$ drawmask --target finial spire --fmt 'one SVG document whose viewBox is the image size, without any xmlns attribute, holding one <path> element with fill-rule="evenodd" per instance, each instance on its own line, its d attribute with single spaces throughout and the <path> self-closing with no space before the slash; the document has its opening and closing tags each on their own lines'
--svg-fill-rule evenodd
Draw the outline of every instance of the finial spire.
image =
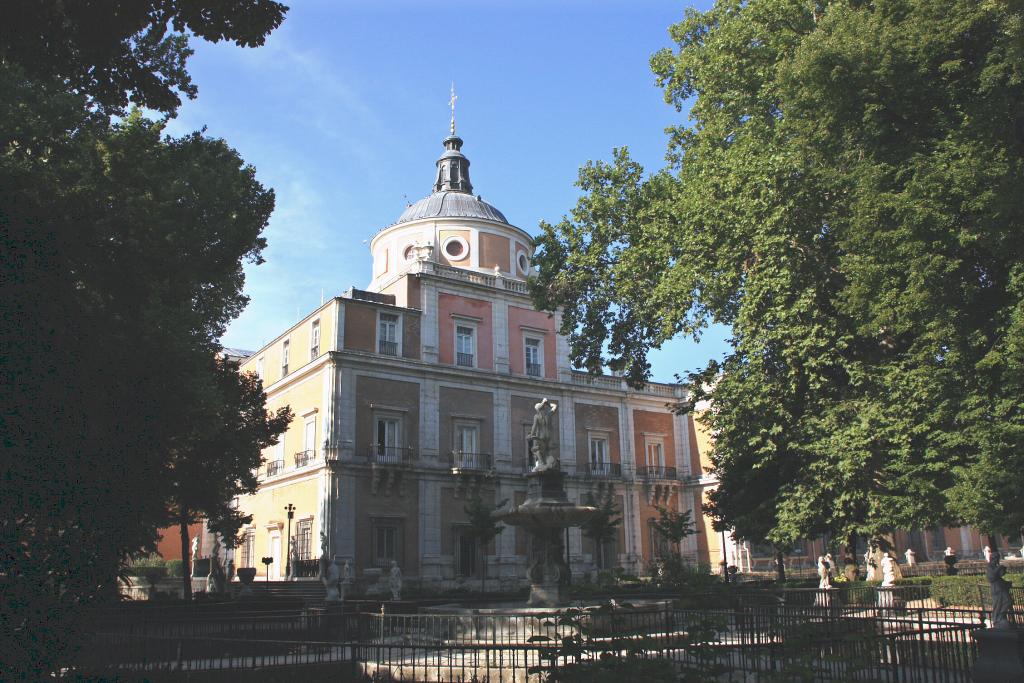
<svg viewBox="0 0 1024 683">
<path fill-rule="evenodd" d="M 454 80 L 451 84 L 450 98 L 451 116 L 450 129 L 451 135 L 455 135 L 456 130 L 455 119 L 455 105 L 458 98 L 455 93 Z"/>
</svg>

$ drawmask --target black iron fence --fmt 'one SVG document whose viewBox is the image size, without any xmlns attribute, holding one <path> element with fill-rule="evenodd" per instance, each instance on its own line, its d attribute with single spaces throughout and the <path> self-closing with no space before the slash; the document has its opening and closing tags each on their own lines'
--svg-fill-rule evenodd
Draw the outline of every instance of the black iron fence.
<svg viewBox="0 0 1024 683">
<path fill-rule="evenodd" d="M 660 479 L 673 480 L 677 478 L 677 471 L 675 467 L 671 467 L 656 465 L 647 465 L 638 468 L 638 472 L 641 478 L 648 479 Z"/>
<path fill-rule="evenodd" d="M 410 447 L 387 445 L 376 443 L 370 445 L 369 454 L 369 459 L 374 463 L 388 465 L 402 465 L 409 464 L 412 460 L 412 448 Z"/>
<path fill-rule="evenodd" d="M 312 463 L 314 461 L 316 454 L 315 450 L 310 449 L 297 452 L 294 455 L 295 465 L 298 469 Z"/>
<path fill-rule="evenodd" d="M 584 475 L 597 478 L 620 478 L 622 474 L 622 468 L 620 463 L 602 462 L 597 463 L 586 463 L 582 468 Z"/>
<path fill-rule="evenodd" d="M 283 460 L 277 460 L 273 461 L 266 462 L 266 477 L 274 476 L 282 472 L 285 464 Z"/>
<path fill-rule="evenodd" d="M 660 660 L 678 672 L 698 672 L 720 681 L 749 681 L 751 675 L 768 674 L 789 680 L 827 681 L 872 680 L 923 683 L 967 682 L 976 651 L 970 632 L 982 626 L 978 611 L 910 609 L 844 611 L 833 606 L 756 605 L 737 609 L 677 609 L 673 608 L 570 610 L 545 614 L 422 614 L 346 613 L 313 609 L 289 612 L 205 613 L 199 618 L 182 614 L 157 620 L 119 617 L 114 610 L 93 618 L 92 639 L 83 649 L 77 668 L 83 672 L 136 672 L 230 670 L 332 664 L 342 671 L 407 680 L 454 681 L 458 680 L 521 681 L 534 673 L 597 666 L 596 662 L 636 658 Z"/>
</svg>

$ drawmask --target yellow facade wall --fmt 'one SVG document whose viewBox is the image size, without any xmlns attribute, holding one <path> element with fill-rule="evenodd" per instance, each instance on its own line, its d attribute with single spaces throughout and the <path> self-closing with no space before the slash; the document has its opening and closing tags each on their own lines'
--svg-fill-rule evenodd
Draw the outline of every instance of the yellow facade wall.
<svg viewBox="0 0 1024 683">
<path fill-rule="evenodd" d="M 286 544 L 284 539 L 288 529 L 286 507 L 290 503 L 296 508 L 290 529 L 294 538 L 298 520 L 313 517 L 312 556 L 319 556 L 320 514 L 321 510 L 320 493 L 327 470 L 321 468 L 298 480 L 277 484 L 261 490 L 254 495 L 242 497 L 239 501 L 240 509 L 254 517 L 249 528 L 255 530 L 254 553 L 257 576 L 266 577 L 266 568 L 259 559 L 273 554 L 271 541 L 275 528 L 281 539 L 280 572 L 277 576 L 283 577 Z M 241 547 L 235 554 L 236 567 L 241 567 Z"/>
<path fill-rule="evenodd" d="M 312 324 L 314 320 L 319 320 L 320 334 L 320 355 L 337 348 L 336 331 L 337 309 L 341 304 L 336 298 L 319 308 L 274 340 L 245 360 L 240 367 L 241 371 L 256 372 L 259 359 L 263 359 L 264 374 L 263 379 L 264 387 L 269 387 L 283 378 L 282 369 L 283 341 L 289 340 L 289 377 L 313 360 L 311 356 L 311 344 Z"/>
</svg>

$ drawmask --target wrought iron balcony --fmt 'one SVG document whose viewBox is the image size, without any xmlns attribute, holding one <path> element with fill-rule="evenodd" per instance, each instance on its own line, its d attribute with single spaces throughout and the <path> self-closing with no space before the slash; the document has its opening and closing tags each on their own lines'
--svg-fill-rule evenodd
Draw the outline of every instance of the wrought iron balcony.
<svg viewBox="0 0 1024 683">
<path fill-rule="evenodd" d="M 378 345 L 379 353 L 382 355 L 398 357 L 398 345 L 397 341 L 379 340 Z"/>
<path fill-rule="evenodd" d="M 667 480 L 673 480 L 677 479 L 677 471 L 675 467 L 669 467 L 656 465 L 643 466 L 638 468 L 640 476 L 644 479 L 652 480 L 656 479 Z"/>
<path fill-rule="evenodd" d="M 295 459 L 295 467 L 300 468 L 310 464 L 314 461 L 316 454 L 316 450 L 303 450 L 295 453 L 294 457 Z"/>
<path fill-rule="evenodd" d="M 452 470 L 467 471 L 486 471 L 492 469 L 492 458 L 491 454 L 466 452 L 462 451 L 454 451 L 450 454 Z"/>
<path fill-rule="evenodd" d="M 457 352 L 456 355 L 456 365 L 464 367 L 475 367 L 474 362 L 474 354 L 469 353 Z"/>
<path fill-rule="evenodd" d="M 285 464 L 284 460 L 276 460 L 267 462 L 266 467 L 266 476 L 270 477 L 281 473 L 284 469 Z"/>
<path fill-rule="evenodd" d="M 540 364 L 532 363 L 526 363 L 526 375 L 533 377 L 542 377 L 542 367 Z"/>
<path fill-rule="evenodd" d="M 613 463 L 609 462 L 595 463 L 586 463 L 582 469 L 587 476 L 597 478 L 621 478 L 622 472 L 622 468 L 620 463 Z"/>
<path fill-rule="evenodd" d="M 373 464 L 397 466 L 409 464 L 412 459 L 412 448 L 401 446 L 389 446 L 375 443 L 370 445 L 369 452 L 369 459 Z"/>
</svg>

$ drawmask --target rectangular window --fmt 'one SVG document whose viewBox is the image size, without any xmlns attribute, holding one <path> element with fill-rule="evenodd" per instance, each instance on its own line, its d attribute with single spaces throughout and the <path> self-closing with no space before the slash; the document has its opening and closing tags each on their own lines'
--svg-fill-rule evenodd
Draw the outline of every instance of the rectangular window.
<svg viewBox="0 0 1024 683">
<path fill-rule="evenodd" d="M 320 320 L 316 320 L 312 322 L 311 337 L 310 360 L 315 360 L 320 354 Z"/>
<path fill-rule="evenodd" d="M 456 325 L 456 364 L 465 367 L 475 367 L 475 328 L 465 325 Z"/>
<path fill-rule="evenodd" d="M 477 572 L 477 566 L 478 548 L 477 539 L 470 534 L 468 529 L 458 529 L 456 533 L 458 556 L 458 564 L 457 569 L 459 577 L 469 577 L 476 576 Z"/>
<path fill-rule="evenodd" d="M 403 459 L 403 450 L 400 444 L 400 419 L 392 417 L 377 417 L 376 422 L 374 452 L 374 458 L 376 462 L 383 463 L 400 464 Z"/>
<path fill-rule="evenodd" d="M 653 558 L 664 558 L 669 555 L 670 545 L 664 536 L 654 525 L 654 519 L 648 521 L 649 527 L 649 537 Z"/>
<path fill-rule="evenodd" d="M 296 538 L 296 546 L 299 558 L 302 560 L 307 560 L 311 559 L 312 547 L 312 519 L 299 520 L 297 525 Z"/>
<path fill-rule="evenodd" d="M 265 367 L 264 369 L 265 362 L 265 358 L 261 357 L 257 359 L 256 366 L 256 375 L 262 382 L 265 378 Z"/>
<path fill-rule="evenodd" d="M 647 441 L 645 445 L 647 470 L 649 476 L 663 477 L 668 475 L 664 460 L 663 444 L 659 441 Z"/>
<path fill-rule="evenodd" d="M 383 519 L 372 521 L 373 557 L 375 566 L 385 568 L 390 566 L 392 561 L 402 564 L 401 551 L 401 521 Z"/>
<path fill-rule="evenodd" d="M 255 567 L 254 563 L 256 559 L 254 551 L 255 547 L 255 529 L 248 529 L 244 536 L 241 547 L 241 558 L 240 567 Z"/>
<path fill-rule="evenodd" d="M 478 453 L 478 441 L 479 429 L 477 425 L 469 424 L 457 424 L 455 432 L 455 450 L 464 453 Z"/>
<path fill-rule="evenodd" d="M 304 431 L 303 450 L 296 454 L 296 467 L 302 467 L 313 462 L 316 456 L 316 419 L 314 417 L 306 420 L 304 424 Z"/>
<path fill-rule="evenodd" d="M 527 337 L 524 341 L 526 375 L 534 377 L 539 377 L 543 375 L 542 352 L 542 340 L 535 338 Z"/>
<path fill-rule="evenodd" d="M 602 436 L 591 436 L 589 440 L 589 449 L 591 473 L 596 474 L 606 474 L 609 462 L 608 458 L 607 439 Z"/>
<path fill-rule="evenodd" d="M 284 340 L 282 347 L 282 361 L 281 365 L 282 371 L 282 377 L 286 376 L 289 371 L 289 362 L 290 344 L 289 340 Z"/>
<path fill-rule="evenodd" d="M 399 316 L 394 314 L 380 313 L 379 317 L 378 334 L 378 341 L 379 353 L 383 355 L 394 356 L 399 356 L 399 351 L 398 334 Z"/>
</svg>

